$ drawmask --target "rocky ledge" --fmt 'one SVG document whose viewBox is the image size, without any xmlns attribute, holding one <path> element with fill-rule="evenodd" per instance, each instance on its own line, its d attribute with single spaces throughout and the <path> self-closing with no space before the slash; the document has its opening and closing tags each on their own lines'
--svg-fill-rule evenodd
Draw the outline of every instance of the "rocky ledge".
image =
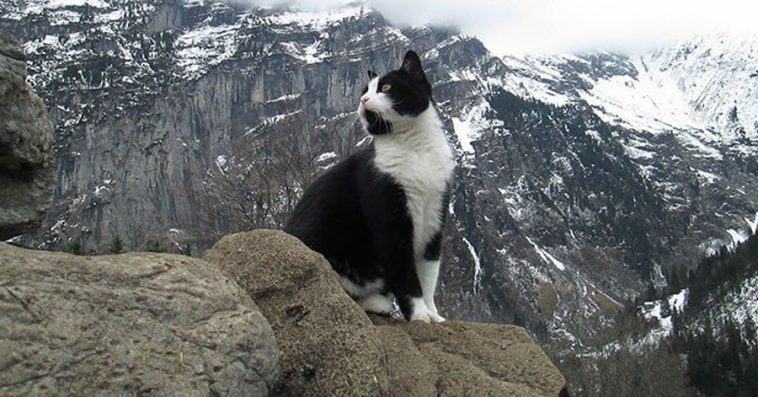
<svg viewBox="0 0 758 397">
<path fill-rule="evenodd" d="M 341 289 L 336 275 L 322 256 L 308 249 L 297 239 L 280 231 L 263 230 L 226 236 L 200 260 L 176 255 L 139 253 L 90 257 L 28 250 L 0 243 L 0 303 L 3 315 L 0 324 L 0 395 L 120 395 L 247 396 L 267 395 L 300 396 L 558 396 L 566 385 L 563 377 L 523 328 L 507 325 L 460 323 L 427 324 L 366 315 Z"/>
<path fill-rule="evenodd" d="M 226 236 L 207 252 L 204 259 L 218 265 L 222 272 L 235 281 L 250 294 L 272 326 L 281 352 L 281 374 L 275 390 L 279 395 L 316 396 L 339 395 L 374 396 L 508 396 L 558 396 L 566 381 L 523 328 L 507 325 L 450 322 L 439 324 L 400 321 L 379 317 L 370 318 L 340 287 L 337 276 L 323 257 L 304 246 L 299 240 L 280 231 L 259 230 Z"/>
</svg>

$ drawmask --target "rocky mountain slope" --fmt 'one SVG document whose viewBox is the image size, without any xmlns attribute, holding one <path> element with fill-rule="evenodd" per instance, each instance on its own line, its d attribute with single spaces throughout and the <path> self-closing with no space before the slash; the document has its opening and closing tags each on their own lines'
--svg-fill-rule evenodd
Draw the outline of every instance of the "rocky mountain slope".
<svg viewBox="0 0 758 397">
<path fill-rule="evenodd" d="M 380 72 L 395 68 L 406 48 L 421 53 L 460 163 L 445 236 L 440 307 L 448 318 L 524 324 L 557 359 L 594 348 L 594 338 L 650 280 L 662 286 L 673 269 L 725 243 L 746 238 L 748 228 L 758 223 L 758 116 L 754 96 L 758 82 L 756 41 L 721 36 L 701 38 L 636 58 L 606 53 L 535 57 L 496 57 L 479 40 L 435 27 L 396 28 L 368 6 L 356 2 L 330 12 L 245 7 L 231 3 L 207 0 L 10 0 L 0 4 L 0 27 L 21 39 L 30 62 L 30 82 L 47 103 L 56 126 L 57 183 L 54 206 L 39 232 L 17 240 L 36 247 L 64 249 L 74 242 L 98 252 L 112 239 L 122 239 L 130 249 L 203 250 L 221 235 L 251 225 L 276 226 L 304 184 L 318 172 L 352 151 L 363 139 L 353 113 L 368 68 Z M 294 176 L 271 181 L 270 174 Z"/>
</svg>

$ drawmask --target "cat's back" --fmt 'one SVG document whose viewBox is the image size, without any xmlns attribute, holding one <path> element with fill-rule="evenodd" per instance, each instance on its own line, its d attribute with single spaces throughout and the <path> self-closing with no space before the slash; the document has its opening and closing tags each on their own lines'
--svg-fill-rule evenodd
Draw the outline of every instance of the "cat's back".
<svg viewBox="0 0 758 397">
<path fill-rule="evenodd" d="M 359 215 L 359 194 L 357 185 L 370 165 L 372 156 L 370 148 L 364 148 L 338 163 L 328 170 L 307 187 L 303 195 L 286 224 L 284 230 L 307 243 L 306 239 L 312 239 L 314 234 L 322 234 Z"/>
</svg>

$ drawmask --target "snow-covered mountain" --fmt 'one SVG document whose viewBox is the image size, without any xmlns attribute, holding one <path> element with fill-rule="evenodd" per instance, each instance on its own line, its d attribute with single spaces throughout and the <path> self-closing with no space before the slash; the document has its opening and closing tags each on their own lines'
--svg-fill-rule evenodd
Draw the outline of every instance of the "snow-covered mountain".
<svg viewBox="0 0 758 397">
<path fill-rule="evenodd" d="M 264 201 L 255 189 L 240 189 L 233 182 L 249 179 L 284 156 L 306 157 L 317 173 L 353 151 L 363 138 L 353 112 L 368 69 L 382 72 L 395 67 L 409 47 L 421 53 L 460 163 L 446 231 L 440 305 L 449 318 L 525 324 L 559 362 L 579 351 L 591 351 L 602 328 L 612 326 L 615 314 L 651 281 L 664 285 L 673 268 L 684 266 L 725 244 L 746 238 L 758 222 L 758 51 L 758 38 L 702 37 L 638 57 L 604 53 L 545 56 L 495 56 L 479 40 L 439 27 L 395 27 L 365 4 L 353 3 L 329 12 L 247 7 L 231 2 L 204 0 L 11 0 L 0 3 L 0 27 L 22 40 L 29 60 L 30 83 L 46 102 L 56 125 L 57 183 L 55 204 L 40 233 L 20 239 L 28 244 L 57 250 L 75 245 L 100 252 L 116 237 L 131 249 L 200 250 L 213 243 L 216 233 L 238 230 L 242 216 L 273 225 L 306 178 L 280 181 Z M 240 211 L 206 206 L 210 197 L 225 197 L 226 206 Z M 284 173 L 309 174 L 288 159 Z"/>
</svg>

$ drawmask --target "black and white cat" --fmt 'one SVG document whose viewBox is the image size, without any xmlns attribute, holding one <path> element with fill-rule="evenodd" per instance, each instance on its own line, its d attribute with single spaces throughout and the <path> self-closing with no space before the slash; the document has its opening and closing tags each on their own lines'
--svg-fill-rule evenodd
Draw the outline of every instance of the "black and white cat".
<svg viewBox="0 0 758 397">
<path fill-rule="evenodd" d="M 324 255 L 341 277 L 341 285 L 367 312 L 388 313 L 392 310 L 392 299 L 396 298 L 405 319 L 432 322 L 444 321 L 433 302 L 439 270 L 441 243 L 441 230 L 445 217 L 455 162 L 431 97 L 432 91 L 417 54 L 410 50 L 399 69 L 379 77 L 369 70 L 370 80 L 360 99 L 358 113 L 365 129 L 374 138 L 370 145 L 331 168 L 308 188 L 288 221 L 285 230 L 303 241 L 307 246 Z"/>
</svg>

